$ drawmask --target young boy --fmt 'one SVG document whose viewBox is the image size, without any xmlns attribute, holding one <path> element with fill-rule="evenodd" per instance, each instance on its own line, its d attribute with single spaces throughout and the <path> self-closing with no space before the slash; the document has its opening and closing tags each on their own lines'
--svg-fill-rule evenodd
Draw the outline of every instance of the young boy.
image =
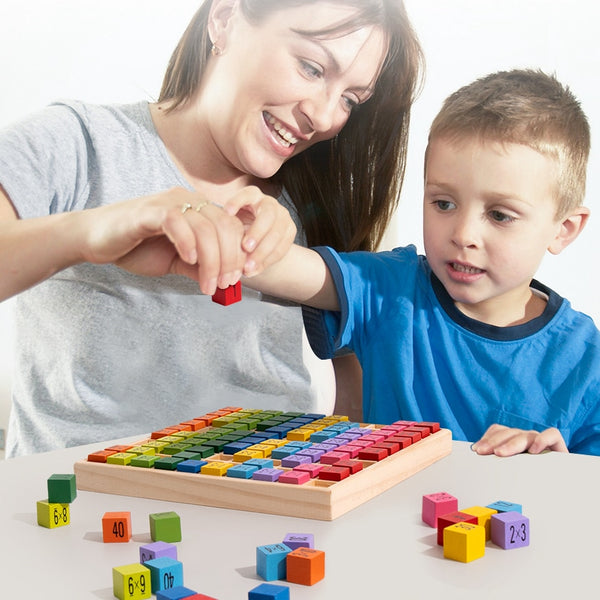
<svg viewBox="0 0 600 600">
<path fill-rule="evenodd" d="M 329 248 L 306 249 L 294 246 L 279 263 L 245 282 L 250 286 L 321 310 L 305 309 L 305 323 L 312 347 L 320 358 L 330 357 L 339 347 L 354 349 L 363 367 L 363 409 L 365 421 L 387 423 L 397 419 L 439 422 L 453 432 L 454 439 L 475 441 L 474 450 L 482 454 L 508 455 L 523 452 L 538 453 L 546 449 L 600 455 L 600 335 L 591 318 L 573 310 L 568 301 L 532 278 L 546 251 L 557 255 L 579 235 L 590 214 L 582 205 L 590 140 L 588 122 L 574 96 L 553 78 L 535 70 L 494 73 L 459 90 L 448 98 L 431 128 L 425 162 L 424 223 L 425 259 L 411 246 L 387 252 L 339 254 Z"/>
</svg>

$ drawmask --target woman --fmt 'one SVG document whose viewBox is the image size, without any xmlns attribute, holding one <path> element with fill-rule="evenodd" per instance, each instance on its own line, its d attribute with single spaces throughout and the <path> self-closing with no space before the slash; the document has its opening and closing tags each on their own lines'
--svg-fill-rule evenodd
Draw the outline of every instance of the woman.
<svg viewBox="0 0 600 600">
<path fill-rule="evenodd" d="M 394 209 L 404 169 L 409 112 L 420 72 L 421 53 L 401 3 L 396 0 L 214 0 L 204 3 L 188 27 L 170 62 L 158 103 L 121 106 L 93 106 L 76 102 L 54 105 L 0 135 L 0 299 L 17 294 L 18 347 L 7 455 L 11 456 L 139 433 L 184 420 L 226 404 L 304 411 L 331 411 L 333 397 L 320 392 L 330 371 L 307 352 L 299 308 L 281 305 L 245 290 L 243 301 L 225 309 L 199 293 L 197 284 L 179 276 L 186 264 L 197 264 L 200 291 L 208 295 L 238 279 L 241 272 L 259 271 L 274 246 L 286 249 L 294 236 L 277 217 L 285 207 L 297 215 L 298 240 L 311 244 L 326 243 L 342 250 L 375 248 Z M 253 188 L 278 200 L 230 216 L 219 207 L 236 194 L 252 194 Z"/>
</svg>

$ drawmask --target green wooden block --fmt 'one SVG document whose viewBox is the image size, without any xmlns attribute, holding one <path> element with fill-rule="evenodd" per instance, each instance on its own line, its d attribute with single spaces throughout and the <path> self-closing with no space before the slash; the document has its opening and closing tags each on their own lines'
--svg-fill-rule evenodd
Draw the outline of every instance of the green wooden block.
<svg viewBox="0 0 600 600">
<path fill-rule="evenodd" d="M 76 483 L 76 479 L 74 474 L 53 474 L 47 479 L 48 501 L 50 503 L 56 503 L 69 504 L 73 502 L 77 496 Z"/>
<path fill-rule="evenodd" d="M 171 512 L 155 513 L 149 515 L 151 539 L 154 541 L 162 541 L 170 543 L 177 542 L 182 540 L 180 518 L 177 513 L 170 511 Z"/>
<path fill-rule="evenodd" d="M 159 457 L 155 455 L 140 455 L 131 459 L 130 465 L 133 466 L 145 468 L 153 468 L 154 464 Z"/>
<path fill-rule="evenodd" d="M 185 459 L 181 458 L 178 458 L 174 456 L 166 456 L 160 457 L 154 462 L 154 469 L 172 470 L 176 470 L 177 465 Z"/>
</svg>

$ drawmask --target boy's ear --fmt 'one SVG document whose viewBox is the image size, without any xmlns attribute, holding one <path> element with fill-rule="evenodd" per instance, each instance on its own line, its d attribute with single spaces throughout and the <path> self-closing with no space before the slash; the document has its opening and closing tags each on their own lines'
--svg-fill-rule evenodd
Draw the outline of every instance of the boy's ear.
<svg viewBox="0 0 600 600">
<path fill-rule="evenodd" d="M 213 0 L 208 19 L 208 30 L 209 36 L 213 44 L 218 45 L 222 48 L 224 44 L 223 37 L 231 18 L 235 11 L 237 4 L 237 0 Z"/>
<path fill-rule="evenodd" d="M 571 243 L 575 240 L 584 228 L 590 216 L 590 210 L 586 207 L 581 206 L 576 208 L 560 221 L 560 228 L 556 236 L 548 248 L 549 253 L 557 255 Z"/>
</svg>

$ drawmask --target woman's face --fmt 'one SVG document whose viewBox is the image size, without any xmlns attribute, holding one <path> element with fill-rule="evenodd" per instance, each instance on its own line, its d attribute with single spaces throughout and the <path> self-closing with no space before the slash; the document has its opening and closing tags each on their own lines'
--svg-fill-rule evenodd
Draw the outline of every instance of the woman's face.
<svg viewBox="0 0 600 600">
<path fill-rule="evenodd" d="M 237 8 L 213 41 L 222 51 L 221 55 L 211 57 L 198 97 L 200 115 L 207 119 L 210 139 L 224 158 L 235 170 L 261 178 L 268 178 L 278 171 L 283 162 L 316 143 L 334 137 L 346 123 L 353 108 L 369 99 L 387 49 L 385 37 L 381 29 L 368 27 L 331 39 L 315 39 L 298 32 L 324 29 L 351 17 L 357 9 L 323 1 L 311 3 L 305 7 L 288 8 L 276 11 L 257 26 L 248 23 Z"/>
</svg>

